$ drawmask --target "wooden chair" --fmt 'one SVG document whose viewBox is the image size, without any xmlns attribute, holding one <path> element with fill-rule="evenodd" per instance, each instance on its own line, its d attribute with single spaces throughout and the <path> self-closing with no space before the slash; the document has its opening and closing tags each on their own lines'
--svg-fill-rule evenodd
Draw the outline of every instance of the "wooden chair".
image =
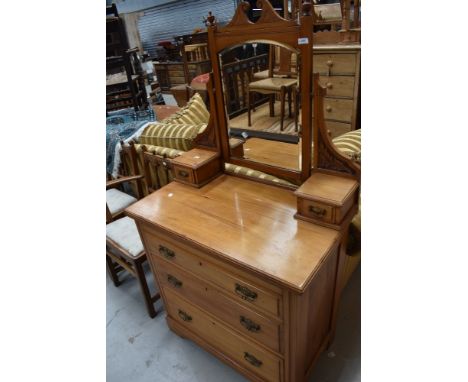
<svg viewBox="0 0 468 382">
<path fill-rule="evenodd" d="M 270 60 L 268 77 L 263 79 L 257 80 L 249 83 L 248 88 L 247 104 L 248 118 L 248 126 L 251 126 L 251 106 L 252 102 L 251 97 L 253 93 L 270 94 L 269 104 L 270 110 L 270 117 L 274 117 L 274 104 L 276 94 L 279 94 L 281 105 L 280 130 L 283 131 L 286 93 L 288 96 L 288 101 L 289 117 L 292 117 L 291 106 L 291 101 L 293 101 L 295 109 L 295 131 L 298 132 L 298 119 L 297 90 L 298 86 L 297 71 L 291 72 L 291 60 L 292 52 L 283 48 L 276 49 L 272 45 L 270 48 Z M 276 50 L 279 50 L 280 59 L 279 60 L 279 69 L 274 68 Z"/>
<path fill-rule="evenodd" d="M 141 181 L 143 177 L 142 175 L 134 175 L 130 176 L 126 176 L 111 180 L 106 180 L 106 224 L 124 216 L 124 209 L 137 201 L 142 195 L 140 192 L 141 188 Z M 138 184 L 135 188 L 136 193 L 136 197 L 129 195 L 118 188 L 127 182 L 135 182 Z"/>
<path fill-rule="evenodd" d="M 191 89 L 190 86 L 192 80 L 197 76 L 211 71 L 211 67 L 207 43 L 201 43 L 197 44 L 183 45 L 181 52 L 183 63 L 185 82 L 187 83 L 171 87 L 171 91 L 175 98 L 179 106 L 184 106 L 190 98 Z"/>
<path fill-rule="evenodd" d="M 127 271 L 138 280 L 149 316 L 152 318 L 156 316 L 156 311 L 153 304 L 160 298 L 160 294 L 151 295 L 148 285 L 143 267 L 144 263 L 148 260 L 134 220 L 127 216 L 121 217 L 124 213 L 124 206 L 118 214 L 109 214 L 111 209 L 106 199 L 107 218 L 106 233 L 106 260 L 108 273 L 116 287 L 120 286 L 119 273 L 124 270 Z M 116 186 L 126 182 L 140 180 L 144 176 L 140 175 L 136 176 L 125 177 L 111 181 L 106 182 L 106 191 L 115 189 Z M 135 202 L 138 199 L 133 198 Z"/>
</svg>

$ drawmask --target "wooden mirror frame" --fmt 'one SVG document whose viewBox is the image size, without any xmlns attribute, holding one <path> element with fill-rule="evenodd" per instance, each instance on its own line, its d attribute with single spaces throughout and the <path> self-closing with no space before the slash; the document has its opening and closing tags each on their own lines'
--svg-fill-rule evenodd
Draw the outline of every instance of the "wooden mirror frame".
<svg viewBox="0 0 468 382">
<path fill-rule="evenodd" d="M 288 20 L 279 16 L 267 0 L 257 0 L 257 6 L 262 9 L 261 17 L 255 24 L 248 19 L 246 12 L 250 7 L 249 3 L 241 2 L 237 8 L 233 17 L 229 24 L 222 28 L 218 28 L 214 16 L 210 13 L 207 19 L 208 23 L 208 43 L 210 56 L 212 64 L 217 122 L 219 130 L 221 150 L 224 162 L 247 167 L 256 170 L 299 184 L 305 181 L 311 175 L 312 115 L 312 57 L 313 35 L 313 17 L 311 13 L 311 5 L 308 1 L 303 4 L 302 13 L 298 23 L 294 20 Z M 301 81 L 301 105 L 302 109 L 301 122 L 302 127 L 301 170 L 288 169 L 246 159 L 232 157 L 230 151 L 227 115 L 225 111 L 219 54 L 228 48 L 251 42 L 254 40 L 284 46 L 301 54 L 301 61 L 300 75 Z"/>
</svg>

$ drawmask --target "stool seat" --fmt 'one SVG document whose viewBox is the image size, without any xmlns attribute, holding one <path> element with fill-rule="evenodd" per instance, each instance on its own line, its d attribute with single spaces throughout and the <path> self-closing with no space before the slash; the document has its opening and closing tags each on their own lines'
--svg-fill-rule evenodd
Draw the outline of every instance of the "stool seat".
<svg viewBox="0 0 468 382">
<path fill-rule="evenodd" d="M 106 238 L 111 240 L 121 248 L 133 257 L 138 257 L 144 253 L 144 248 L 140 237 L 138 231 L 137 227 L 133 219 L 129 217 L 124 217 L 106 225 Z"/>
<path fill-rule="evenodd" d="M 124 209 L 137 201 L 135 197 L 129 195 L 115 188 L 112 188 L 106 191 L 106 202 L 108 207 L 111 214 L 114 215 L 124 210 Z"/>
</svg>

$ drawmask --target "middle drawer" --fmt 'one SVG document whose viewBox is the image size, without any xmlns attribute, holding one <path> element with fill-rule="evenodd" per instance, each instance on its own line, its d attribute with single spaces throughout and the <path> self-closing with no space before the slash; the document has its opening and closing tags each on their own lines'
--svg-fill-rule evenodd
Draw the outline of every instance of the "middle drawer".
<svg viewBox="0 0 468 382">
<path fill-rule="evenodd" d="M 262 315 L 246 307 L 227 297 L 217 289 L 164 260 L 158 258 L 152 257 L 152 261 L 161 287 L 165 290 L 170 289 L 180 294 L 194 304 L 199 306 L 209 312 L 240 332 L 244 335 L 261 343 L 280 354 L 280 347 L 281 327 L 279 322 L 269 319 Z"/>
</svg>

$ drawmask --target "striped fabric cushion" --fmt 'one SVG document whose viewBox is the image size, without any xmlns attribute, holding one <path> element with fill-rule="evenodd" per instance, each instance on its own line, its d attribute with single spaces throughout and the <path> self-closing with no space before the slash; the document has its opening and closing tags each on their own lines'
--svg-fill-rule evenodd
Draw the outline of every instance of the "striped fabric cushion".
<svg viewBox="0 0 468 382">
<path fill-rule="evenodd" d="M 179 150 L 166 147 L 157 146 L 145 144 L 144 146 L 146 147 L 146 151 L 150 153 L 164 156 L 164 155 L 169 158 L 174 158 L 182 154 L 184 151 Z M 135 144 L 135 148 L 137 153 L 139 154 L 142 152 L 142 148 L 143 144 Z"/>
<path fill-rule="evenodd" d="M 190 125 L 172 123 L 170 124 L 157 123 L 147 125 L 139 139 L 139 143 L 144 144 L 169 148 L 186 151 L 190 150 L 193 145 L 193 140 L 200 131 L 206 128 L 206 124 Z"/>
<path fill-rule="evenodd" d="M 228 163 L 225 163 L 225 169 L 227 173 L 237 174 L 258 179 L 263 179 L 263 180 L 283 185 L 294 186 L 294 184 L 282 179 L 273 176 L 259 171 L 250 169 L 245 167 L 232 164 Z"/>
<path fill-rule="evenodd" d="M 209 119 L 210 114 L 209 113 L 201 96 L 196 92 L 195 95 L 190 99 L 186 105 L 177 112 L 171 116 L 161 121 L 161 123 L 166 124 L 189 124 L 193 125 L 202 124 L 207 124 Z"/>
<path fill-rule="evenodd" d="M 353 160 L 359 163 L 361 162 L 361 129 L 357 130 L 354 130 L 337 137 L 333 139 L 333 143 L 335 144 L 336 148 L 340 150 L 344 154 L 349 157 Z"/>
</svg>

